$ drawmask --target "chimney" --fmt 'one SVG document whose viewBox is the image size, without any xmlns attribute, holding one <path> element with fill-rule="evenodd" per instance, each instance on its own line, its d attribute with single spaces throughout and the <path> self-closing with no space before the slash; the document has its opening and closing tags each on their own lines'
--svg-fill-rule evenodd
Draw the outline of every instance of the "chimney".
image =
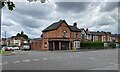
<svg viewBox="0 0 120 72">
<path fill-rule="evenodd" d="M 77 24 L 76 21 L 73 25 L 73 26 L 77 27 Z"/>
</svg>

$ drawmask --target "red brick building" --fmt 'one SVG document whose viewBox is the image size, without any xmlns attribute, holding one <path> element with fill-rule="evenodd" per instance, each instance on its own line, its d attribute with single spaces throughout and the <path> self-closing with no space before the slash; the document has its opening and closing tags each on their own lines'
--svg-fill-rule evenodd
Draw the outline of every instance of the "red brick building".
<svg viewBox="0 0 120 72">
<path fill-rule="evenodd" d="M 70 50 L 74 47 L 78 48 L 79 50 L 80 46 L 81 38 L 81 33 L 82 29 L 77 28 L 77 23 L 74 23 L 73 26 L 66 24 L 68 23 L 64 20 L 60 20 L 59 22 L 56 22 L 52 24 L 48 27 L 43 30 L 42 32 L 42 36 L 41 49 L 44 50 Z"/>
<path fill-rule="evenodd" d="M 41 50 L 41 42 L 42 42 L 40 38 L 35 38 L 37 39 L 32 39 L 31 42 L 30 47 L 31 45 L 31 50 Z"/>
</svg>

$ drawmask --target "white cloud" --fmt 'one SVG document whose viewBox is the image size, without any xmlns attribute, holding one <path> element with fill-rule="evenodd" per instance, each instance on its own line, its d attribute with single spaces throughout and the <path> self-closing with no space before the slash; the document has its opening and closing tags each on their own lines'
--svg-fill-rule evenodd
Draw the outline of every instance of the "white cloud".
<svg viewBox="0 0 120 72">
<path fill-rule="evenodd" d="M 115 3 L 96 2 L 84 2 L 75 3 L 74 2 L 72 6 L 71 4 L 73 3 L 69 3 L 69 1 L 67 5 L 67 2 L 62 4 L 60 3 L 57 4 L 52 2 L 44 4 L 42 4 L 38 2 L 37 3 L 35 2 L 31 3 L 27 2 L 18 2 L 17 1 L 15 10 L 11 11 L 10 11 L 6 8 L 7 7 L 3 8 L 2 19 L 2 37 L 4 37 L 4 31 L 7 31 L 7 37 L 10 37 L 18 33 L 19 32 L 24 31 L 30 38 L 39 37 L 40 37 L 41 34 L 43 29 L 44 29 L 48 26 L 54 22 L 61 20 L 59 19 L 64 19 L 69 23 L 67 24 L 73 25 L 74 22 L 77 22 L 79 28 L 89 28 L 90 30 L 99 31 L 97 30 L 103 31 L 101 30 L 110 31 L 113 33 L 117 33 L 118 31 L 118 29 L 116 28 L 118 25 L 117 20 L 118 22 L 118 17 L 117 19 L 118 14 L 117 5 L 116 7 Z M 110 10 L 109 6 L 113 7 Z M 103 11 L 100 10 L 102 9 Z"/>
</svg>

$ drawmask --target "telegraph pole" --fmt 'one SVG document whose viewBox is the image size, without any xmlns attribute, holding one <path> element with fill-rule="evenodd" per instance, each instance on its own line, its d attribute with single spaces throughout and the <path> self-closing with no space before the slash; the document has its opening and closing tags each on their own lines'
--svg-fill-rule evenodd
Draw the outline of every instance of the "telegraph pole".
<svg viewBox="0 0 120 72">
<path fill-rule="evenodd" d="M 4 41 L 4 45 L 8 45 L 6 43 L 6 30 L 5 32 L 5 36 Z"/>
</svg>

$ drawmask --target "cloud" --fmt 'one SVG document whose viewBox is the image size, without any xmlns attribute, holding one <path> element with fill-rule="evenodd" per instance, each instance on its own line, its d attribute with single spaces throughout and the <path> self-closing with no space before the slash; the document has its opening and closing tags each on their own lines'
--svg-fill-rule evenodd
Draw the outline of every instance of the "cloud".
<svg viewBox="0 0 120 72">
<path fill-rule="evenodd" d="M 71 12 L 78 13 L 84 11 L 87 7 L 89 3 L 90 2 L 57 2 L 55 3 L 57 11 L 59 12 L 59 11 L 63 13 Z"/>
<path fill-rule="evenodd" d="M 34 17 L 32 18 L 44 19 L 48 18 L 49 14 L 50 14 L 54 11 L 53 8 L 54 10 L 54 5 L 50 3 L 45 4 L 41 4 L 38 2 L 33 3 L 35 2 L 32 3 L 29 3 L 19 2 L 15 4 L 17 5 L 16 12 L 18 12 L 20 14 L 27 16 L 25 15 L 30 16 Z"/>
<path fill-rule="evenodd" d="M 117 6 L 118 8 L 118 2 L 106 2 L 104 7 L 104 5 L 102 5 L 100 10 L 101 12 L 106 11 L 111 11 L 115 9 Z"/>
<path fill-rule="evenodd" d="M 96 31 L 100 30 L 100 31 L 104 30 L 105 31 L 110 31 L 113 33 L 117 33 L 118 31 L 117 26 L 118 28 L 118 22 L 117 24 L 118 19 L 117 16 L 119 15 L 117 9 L 116 3 L 114 2 L 108 2 L 110 3 L 104 2 L 62 2 L 48 3 L 42 4 L 38 2 L 28 3 L 30 2 L 15 2 L 16 6 L 15 10 L 11 11 L 10 11 L 6 8 L 7 7 L 3 8 L 2 17 L 2 35 L 4 38 L 4 31 L 8 32 L 7 33 L 7 37 L 9 37 L 15 35 L 19 32 L 24 31 L 24 33 L 28 35 L 31 38 L 40 37 L 41 33 L 42 35 L 42 30 L 44 29 L 53 23 L 60 20 L 61 19 L 65 19 L 69 25 L 73 25 L 74 22 L 77 22 L 79 28 L 88 28 L 91 30 Z M 111 10 L 110 8 L 111 6 Z"/>
</svg>

